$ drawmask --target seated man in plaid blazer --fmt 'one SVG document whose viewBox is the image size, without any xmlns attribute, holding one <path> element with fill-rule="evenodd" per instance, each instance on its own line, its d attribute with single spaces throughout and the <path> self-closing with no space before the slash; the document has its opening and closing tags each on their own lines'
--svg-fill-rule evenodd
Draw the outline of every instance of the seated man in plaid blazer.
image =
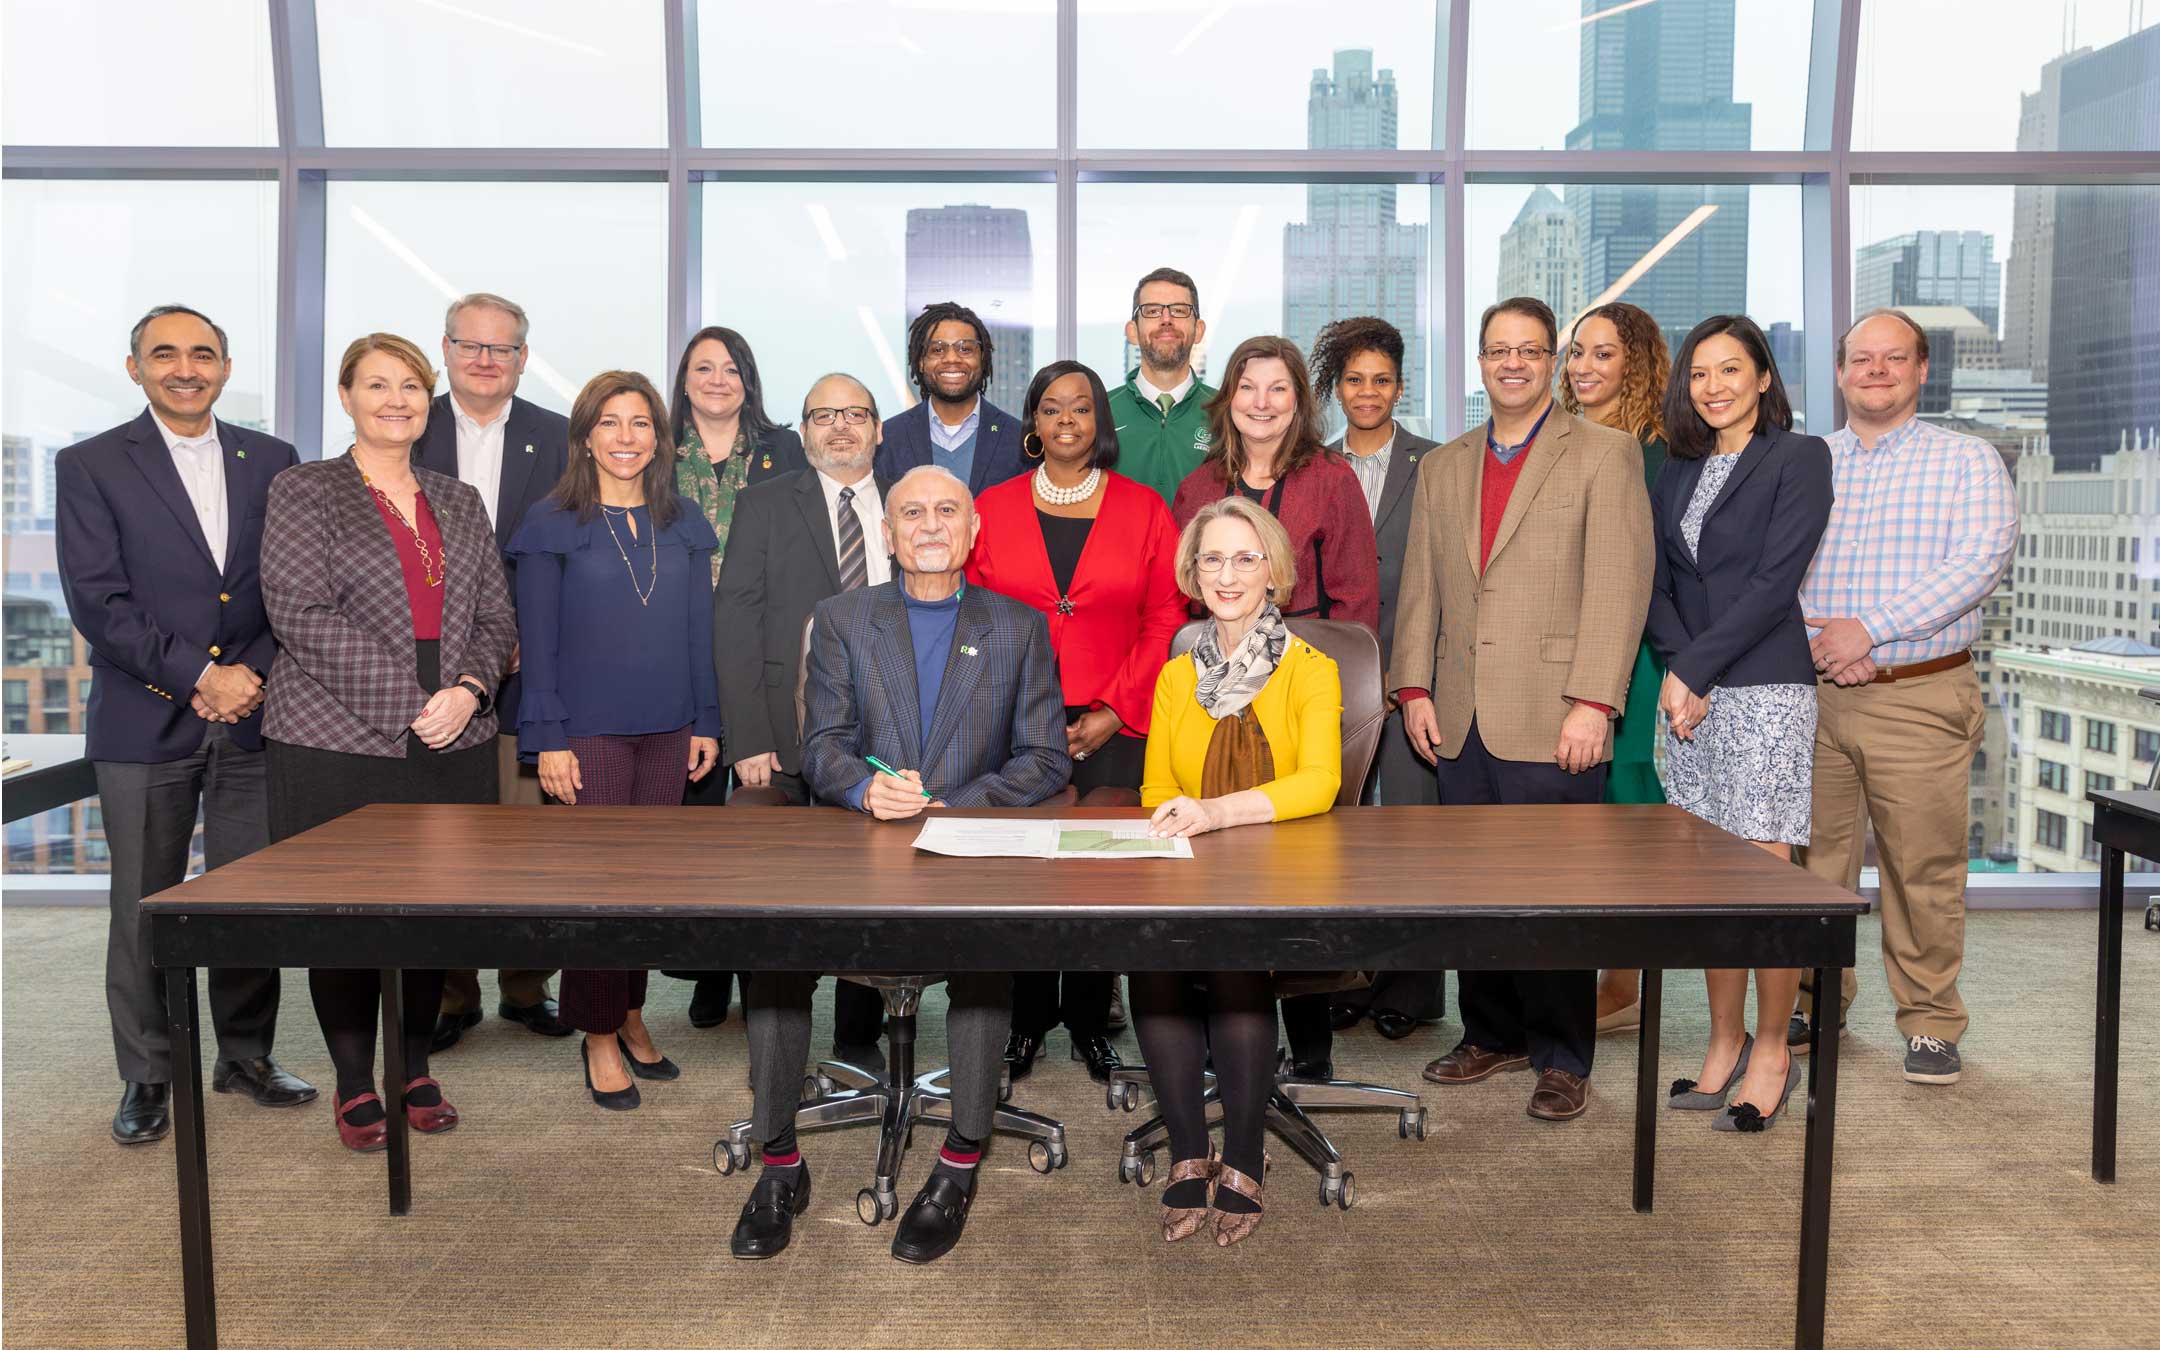
<svg viewBox="0 0 2160 1350">
<path fill-rule="evenodd" d="M 802 776 L 816 797 L 891 821 L 916 815 L 927 805 L 1006 807 L 1038 804 L 1065 787 L 1069 777 L 1063 698 L 1044 619 L 1032 608 L 963 581 L 962 569 L 979 528 L 967 487 L 943 468 L 924 466 L 905 473 L 887 494 L 881 540 L 898 564 L 894 581 L 842 591 L 816 605 L 806 681 Z M 996 1106 L 1003 1049 L 1010 1027 L 1011 976 L 955 972 L 948 981 L 953 1122 L 931 1175 L 897 1227 L 892 1255 L 917 1264 L 937 1259 L 957 1244 L 975 1191 L 977 1166 Z M 810 1178 L 795 1141 L 794 1112 L 809 1050 L 811 993 L 817 976 L 758 974 L 746 1001 L 755 1097 L 753 1124 L 765 1165 L 730 1242 L 733 1254 L 746 1260 L 772 1256 L 788 1244 L 792 1218 L 807 1209 Z M 842 538 L 843 566 L 867 541 Z"/>
</svg>

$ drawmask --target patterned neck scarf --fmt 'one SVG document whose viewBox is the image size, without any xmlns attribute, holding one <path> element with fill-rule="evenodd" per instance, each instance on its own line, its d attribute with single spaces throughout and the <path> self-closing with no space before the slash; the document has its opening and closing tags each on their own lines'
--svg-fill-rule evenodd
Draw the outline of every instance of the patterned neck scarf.
<svg viewBox="0 0 2160 1350">
<path fill-rule="evenodd" d="M 1204 710 L 1218 720 L 1238 714 L 1254 701 L 1283 657 L 1290 634 L 1279 608 L 1270 602 L 1234 650 L 1226 655 L 1220 649 L 1217 628 L 1210 622 L 1191 652 L 1199 674 L 1195 695 Z"/>
<path fill-rule="evenodd" d="M 715 467 L 706 454 L 694 425 L 687 428 L 676 453 L 676 492 L 695 501 L 716 534 L 720 546 L 714 551 L 711 564 L 713 582 L 717 584 L 720 566 L 724 557 L 736 494 L 748 484 L 748 438 L 738 430 L 729 458 Z"/>
</svg>

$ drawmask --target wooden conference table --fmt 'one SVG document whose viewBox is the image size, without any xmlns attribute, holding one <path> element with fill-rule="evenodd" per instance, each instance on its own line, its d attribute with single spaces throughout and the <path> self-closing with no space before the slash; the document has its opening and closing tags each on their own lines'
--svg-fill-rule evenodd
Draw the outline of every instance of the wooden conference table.
<svg viewBox="0 0 2160 1350">
<path fill-rule="evenodd" d="M 2094 808 L 2093 838 L 2102 846 L 2097 975 L 2095 1057 L 2091 1170 L 2094 1181 L 2110 1185 L 2115 1181 L 2119 1062 L 2120 1006 L 2126 853 L 2160 861 L 2160 791 L 2095 791 L 2087 794 Z"/>
<path fill-rule="evenodd" d="M 1356 807 L 1301 821 L 1237 828 L 1193 840 L 1193 861 L 957 859 L 914 851 L 918 822 L 879 823 L 845 809 L 746 810 L 372 805 L 146 900 L 176 1051 L 173 1097 L 188 1346 L 206 1350 L 217 1341 L 195 968 L 209 965 L 382 969 L 390 1211 L 408 1211 L 411 1165 L 400 1095 L 398 967 L 803 970 L 1545 969 L 1638 968 L 1644 970 L 1635 1128 L 1633 1207 L 1648 1213 L 1653 1192 L 1662 970 L 1714 967 L 1801 967 L 1828 989 L 1854 960 L 1856 921 L 1868 903 L 1670 806 Z M 1823 1344 L 1838 1041 L 1816 1031 L 1809 1074 L 1795 1344 L 1808 1350 Z M 1038 809 L 958 815 L 1136 818 L 1140 810 Z"/>
</svg>

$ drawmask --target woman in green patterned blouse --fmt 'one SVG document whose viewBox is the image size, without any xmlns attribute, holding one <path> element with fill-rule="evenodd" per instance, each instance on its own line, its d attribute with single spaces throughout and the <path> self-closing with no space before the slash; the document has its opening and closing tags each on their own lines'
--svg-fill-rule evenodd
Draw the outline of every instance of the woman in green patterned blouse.
<svg viewBox="0 0 2160 1350">
<path fill-rule="evenodd" d="M 1661 410 L 1671 363 L 1656 321 L 1640 307 L 1615 301 L 1592 310 L 1576 324 L 1569 346 L 1560 397 L 1565 408 L 1600 424 L 1628 432 L 1642 441 L 1646 487 L 1654 482 L 1667 459 Z M 1658 698 L 1665 671 L 1646 640 L 1640 646 L 1622 715 L 1615 729 L 1613 754 L 1604 801 L 1616 803 L 1658 804 L 1666 801 L 1655 762 L 1658 733 Z M 1597 1005 L 1599 1034 L 1639 1027 L 1639 971 L 1607 970 L 1601 979 Z"/>
</svg>

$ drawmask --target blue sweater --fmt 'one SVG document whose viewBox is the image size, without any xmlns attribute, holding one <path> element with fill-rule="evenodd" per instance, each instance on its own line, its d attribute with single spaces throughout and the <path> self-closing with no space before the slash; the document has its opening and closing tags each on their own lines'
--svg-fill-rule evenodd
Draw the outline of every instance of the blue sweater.
<svg viewBox="0 0 2160 1350">
<path fill-rule="evenodd" d="M 944 674 L 950 658 L 964 586 L 947 599 L 933 602 L 918 600 L 907 593 L 903 582 L 902 591 L 915 663 L 920 714 L 919 744 L 928 745 Z M 866 777 L 847 794 L 850 803 L 856 810 L 863 810 L 863 798 L 871 777 Z M 895 765 L 899 770 L 915 766 Z"/>
</svg>

